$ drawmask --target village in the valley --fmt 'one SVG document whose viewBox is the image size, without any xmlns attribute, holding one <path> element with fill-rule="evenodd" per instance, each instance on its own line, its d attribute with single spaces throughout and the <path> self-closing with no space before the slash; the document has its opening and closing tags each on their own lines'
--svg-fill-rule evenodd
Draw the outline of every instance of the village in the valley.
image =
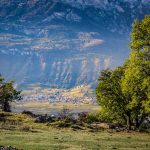
<svg viewBox="0 0 150 150">
<path fill-rule="evenodd" d="M 91 87 L 84 85 L 80 85 L 82 86 L 78 86 L 72 89 L 66 90 L 68 89 L 55 89 L 51 88 L 43 89 L 35 87 L 31 90 L 26 90 L 22 92 L 22 101 L 25 102 L 29 102 L 33 101 L 38 102 L 47 102 L 52 103 L 63 102 L 67 102 L 75 104 L 83 103 L 84 104 L 95 104 L 96 100 L 95 101 L 95 96 L 94 92 L 89 88 Z"/>
</svg>

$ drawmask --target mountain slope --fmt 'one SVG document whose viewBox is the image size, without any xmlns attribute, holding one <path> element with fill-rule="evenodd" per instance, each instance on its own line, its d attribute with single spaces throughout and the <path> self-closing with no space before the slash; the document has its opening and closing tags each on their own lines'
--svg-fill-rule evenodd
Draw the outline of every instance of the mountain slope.
<svg viewBox="0 0 150 150">
<path fill-rule="evenodd" d="M 129 33 L 131 29 L 131 25 L 136 17 L 140 19 L 145 15 L 150 13 L 150 0 L 135 0 L 131 1 L 127 0 L 110 0 L 46 0 L 1 0 L 0 3 L 0 72 L 8 78 L 17 80 L 17 86 L 26 88 L 30 83 L 40 83 L 45 86 L 70 88 L 77 85 L 84 84 L 90 84 L 94 86 L 96 82 L 100 69 L 111 68 L 121 64 L 128 55 L 129 51 L 128 49 Z"/>
</svg>

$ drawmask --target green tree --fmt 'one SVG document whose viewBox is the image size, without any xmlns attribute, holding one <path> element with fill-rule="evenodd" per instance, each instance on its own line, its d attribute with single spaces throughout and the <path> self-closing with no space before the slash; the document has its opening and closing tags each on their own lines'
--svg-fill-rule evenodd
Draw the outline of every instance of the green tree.
<svg viewBox="0 0 150 150">
<path fill-rule="evenodd" d="M 127 64 L 125 70 L 124 76 L 122 79 L 122 89 L 124 94 L 130 96 L 131 100 L 128 106 L 132 111 L 132 116 L 133 116 L 136 128 L 140 128 L 139 127 L 143 121 L 143 119 L 149 115 L 150 111 L 150 61 L 150 15 L 145 17 L 142 21 L 136 21 L 133 27 L 131 34 L 131 44 L 130 42 L 131 47 L 131 51 L 129 59 L 128 58 Z"/>
<path fill-rule="evenodd" d="M 15 100 L 20 100 L 21 98 L 20 94 L 21 92 L 22 91 L 17 91 L 13 86 L 14 82 L 13 81 L 7 82 L 6 82 L 4 78 L 0 75 L 0 106 L 2 110 L 6 112 L 10 112 L 11 111 L 10 102 L 14 101 Z"/>
<path fill-rule="evenodd" d="M 147 16 L 141 21 L 136 20 L 133 26 L 131 34 L 131 41 L 130 45 L 131 49 L 130 57 L 126 61 L 122 67 L 119 67 L 114 70 L 104 70 L 102 71 L 99 79 L 99 83 L 96 89 L 96 93 L 97 99 L 102 108 L 108 112 L 110 112 L 110 115 L 114 117 L 114 119 L 118 120 L 120 118 L 126 122 L 128 129 L 131 129 L 131 125 L 134 125 L 138 129 L 142 123 L 144 119 L 150 115 L 150 15 Z"/>
<path fill-rule="evenodd" d="M 127 124 L 128 129 L 131 129 L 131 110 L 127 106 L 130 100 L 130 97 L 126 97 L 122 91 L 121 86 L 121 80 L 124 74 L 124 67 L 118 67 L 113 71 L 108 69 L 102 71 L 100 76 L 99 79 L 99 83 L 96 89 L 96 93 L 97 99 L 100 105 L 101 107 L 102 105 L 103 110 L 105 110 L 108 115 L 109 112 L 111 119 L 113 116 L 113 119 L 117 121 L 120 120 L 121 120 Z"/>
</svg>

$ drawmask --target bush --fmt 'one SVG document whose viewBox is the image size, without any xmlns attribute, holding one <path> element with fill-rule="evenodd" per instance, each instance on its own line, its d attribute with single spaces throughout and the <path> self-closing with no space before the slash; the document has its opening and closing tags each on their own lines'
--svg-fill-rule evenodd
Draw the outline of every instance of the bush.
<svg viewBox="0 0 150 150">
<path fill-rule="evenodd" d="M 79 116 L 78 121 L 81 122 L 87 122 L 88 113 L 86 112 L 81 112 L 83 113 L 79 113 L 78 116 Z"/>
<path fill-rule="evenodd" d="M 25 110 L 21 113 L 24 114 L 31 116 L 32 117 L 33 117 L 37 116 L 30 111 L 27 111 Z"/>
<path fill-rule="evenodd" d="M 46 113 L 43 117 L 43 115 L 38 116 L 35 121 L 35 123 L 42 123 L 53 122 L 53 118 L 52 117 L 47 115 Z"/>
<path fill-rule="evenodd" d="M 87 115 L 87 121 L 88 123 L 99 122 L 99 120 L 98 113 L 91 113 Z"/>
</svg>

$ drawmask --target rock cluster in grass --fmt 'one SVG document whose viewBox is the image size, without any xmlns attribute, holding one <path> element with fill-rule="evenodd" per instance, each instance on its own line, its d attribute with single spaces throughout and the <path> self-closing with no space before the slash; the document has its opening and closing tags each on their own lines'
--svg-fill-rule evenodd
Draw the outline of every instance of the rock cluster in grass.
<svg viewBox="0 0 150 150">
<path fill-rule="evenodd" d="M 0 150 L 20 150 L 15 147 L 9 146 L 4 146 L 0 145 Z"/>
</svg>

